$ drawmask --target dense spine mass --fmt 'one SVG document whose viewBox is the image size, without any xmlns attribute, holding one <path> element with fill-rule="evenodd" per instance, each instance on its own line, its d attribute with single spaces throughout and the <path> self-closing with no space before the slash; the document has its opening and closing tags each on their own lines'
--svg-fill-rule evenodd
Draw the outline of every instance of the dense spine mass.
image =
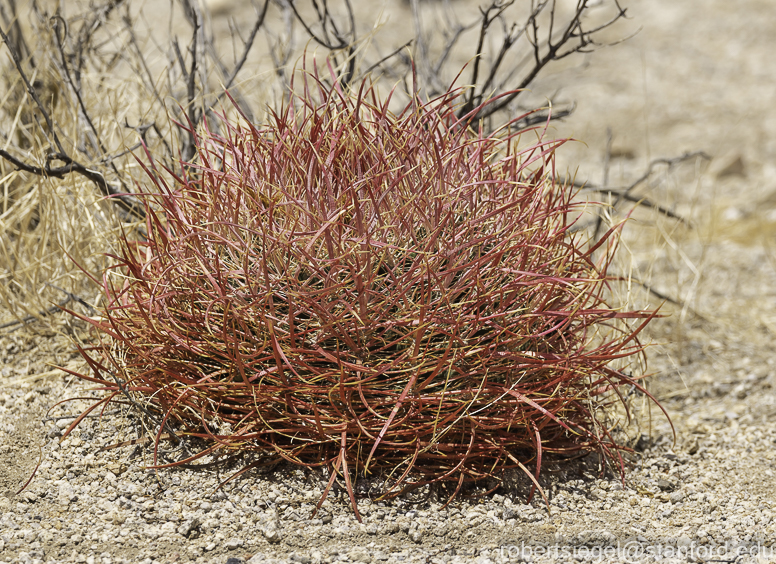
<svg viewBox="0 0 776 564">
<path fill-rule="evenodd" d="M 367 81 L 351 96 L 309 77 L 301 94 L 295 96 L 262 128 L 224 123 L 226 134 L 199 136 L 198 157 L 169 185 L 150 169 L 157 191 L 146 199 L 148 241 L 123 243 L 123 254 L 104 284 L 108 302 L 102 320 L 92 322 L 107 336 L 90 359 L 94 376 L 114 391 L 110 399 L 125 393 L 181 436 L 200 437 L 211 445 L 197 456 L 219 449 L 257 452 L 308 467 L 329 467 L 332 481 L 339 475 L 354 498 L 353 480 L 366 475 L 380 476 L 385 496 L 434 481 L 444 484 L 451 499 L 466 484 L 519 467 L 537 485 L 543 456 L 593 450 L 614 458 L 622 448 L 610 434 L 606 406 L 622 399 L 617 388 L 640 385 L 620 368 L 643 350 L 635 336 L 653 313 L 617 311 L 606 302 L 614 229 L 593 245 L 569 230 L 583 210 L 573 202 L 573 189 L 555 181 L 553 153 L 560 143 L 542 140 L 520 147 L 518 136 L 536 135 L 504 129 L 490 134 L 456 114 L 461 98 L 457 90 L 424 104 L 414 102 L 395 115 Z"/>
</svg>

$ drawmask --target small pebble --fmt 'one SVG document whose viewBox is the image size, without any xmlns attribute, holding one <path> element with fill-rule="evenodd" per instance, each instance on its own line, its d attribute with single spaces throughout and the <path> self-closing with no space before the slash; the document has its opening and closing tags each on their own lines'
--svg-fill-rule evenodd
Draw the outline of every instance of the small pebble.
<svg viewBox="0 0 776 564">
<path fill-rule="evenodd" d="M 244 545 L 244 541 L 241 539 L 228 539 L 230 540 L 226 541 L 225 546 L 228 550 L 233 550 L 240 547 Z"/>
<path fill-rule="evenodd" d="M 519 510 L 512 506 L 507 506 L 503 508 L 502 514 L 502 518 L 505 520 L 516 519 L 519 515 Z"/>
<path fill-rule="evenodd" d="M 176 531 L 183 536 L 188 536 L 192 531 L 199 527 L 201 523 L 199 519 L 195 517 L 195 518 L 188 519 L 181 524 Z"/>
<path fill-rule="evenodd" d="M 678 538 L 676 543 L 678 548 L 685 548 L 690 547 L 693 543 L 692 539 L 689 536 L 683 535 Z"/>
<path fill-rule="evenodd" d="M 68 428 L 71 425 L 75 418 L 71 419 L 60 419 L 56 421 L 56 425 L 58 428 L 63 430 Z"/>
<path fill-rule="evenodd" d="M 368 552 L 364 548 L 360 547 L 355 547 L 348 552 L 348 557 L 353 561 L 363 562 L 367 563 L 371 562 L 371 558 Z"/>
<path fill-rule="evenodd" d="M 660 490 L 665 491 L 669 491 L 673 489 L 674 489 L 674 485 L 670 482 L 664 479 L 659 479 L 657 484 Z"/>
<path fill-rule="evenodd" d="M 273 526 L 269 526 L 264 529 L 263 533 L 266 540 L 271 543 L 276 543 L 280 542 L 281 538 L 281 534 L 277 527 Z"/>
</svg>

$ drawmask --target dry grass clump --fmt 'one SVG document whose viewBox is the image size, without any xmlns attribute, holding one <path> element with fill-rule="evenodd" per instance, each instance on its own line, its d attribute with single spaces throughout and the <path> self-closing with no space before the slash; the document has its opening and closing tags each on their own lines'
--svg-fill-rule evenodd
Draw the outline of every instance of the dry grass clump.
<svg viewBox="0 0 776 564">
<path fill-rule="evenodd" d="M 62 311 L 56 305 L 76 307 L 76 302 L 94 299 L 95 289 L 81 269 L 99 274 L 106 266 L 104 254 L 118 237 L 119 230 L 114 206 L 103 201 L 91 182 L 75 174 L 63 179 L 27 172 L 5 159 L 0 160 L 0 258 L 0 329 L 10 331 L 36 320 L 45 319 L 50 322 L 36 328 L 61 326 L 67 319 L 60 315 L 55 322 L 51 314 Z M 64 165 L 53 154 L 43 130 L 33 116 L 37 106 L 24 91 L 24 85 L 19 77 L 9 73 L 4 75 L 3 83 L 8 87 L 7 95 L 0 107 L 0 118 L 11 128 L 1 131 L 8 140 L 3 147 L 12 157 L 31 162 L 33 167 L 59 169 Z M 54 78 L 41 71 L 36 80 L 41 99 L 45 99 L 57 121 L 59 131 L 75 131 L 78 127 L 78 116 L 52 94 L 46 99 L 46 86 Z M 42 155 L 40 161 L 32 155 Z"/>
<path fill-rule="evenodd" d="M 56 315 L 64 305 L 88 312 L 97 290 L 82 270 L 97 274 L 106 268 L 105 254 L 121 233 L 120 222 L 134 219 L 113 202 L 103 200 L 105 194 L 129 191 L 134 161 L 126 149 L 137 135 L 127 124 L 130 118 L 126 101 L 134 92 L 125 77 L 109 75 L 107 68 L 121 74 L 92 52 L 89 56 L 71 57 L 69 39 L 63 29 L 73 30 L 60 19 L 50 18 L 35 5 L 25 17 L 17 15 L 12 4 L 13 20 L 9 28 L 2 13 L 2 94 L 0 104 L 0 226 L 0 330 L 13 331 L 25 325 L 31 331 L 63 330 L 72 319 Z M 104 39 L 104 32 L 95 30 L 98 41 Z M 115 111 L 125 99 L 121 114 Z"/>
<path fill-rule="evenodd" d="M 210 75 L 203 69 L 198 82 L 185 73 L 172 51 L 159 61 L 157 33 L 136 22 L 140 17 L 128 3 L 108 2 L 102 5 L 77 2 L 65 3 L 37 2 L 27 5 L 10 2 L 0 7 L 0 183 L 0 332 L 15 331 L 26 325 L 31 331 L 70 330 L 71 317 L 56 314 L 64 304 L 88 313 L 100 296 L 83 270 L 98 276 L 105 269 L 105 253 L 111 251 L 122 230 L 130 231 L 142 215 L 133 206 L 134 176 L 142 171 L 131 153 L 145 143 L 161 161 L 173 163 L 176 151 L 187 146 L 169 117 L 190 115 L 199 120 Z"/>
<path fill-rule="evenodd" d="M 116 237 L 116 223 L 109 208 L 96 202 L 92 187 L 84 182 L 63 186 L 44 180 L 31 181 L 26 179 L 16 183 L 10 183 L 14 193 L 21 196 L 0 215 L 0 229 L 4 234 L 0 241 L 0 291 L 2 328 L 12 330 L 32 321 L 60 311 L 59 306 L 75 307 L 77 300 L 94 297 L 94 287 L 88 288 L 87 279 L 73 261 L 77 261 L 93 272 L 98 272 L 107 265 L 103 255 L 107 240 Z"/>
<path fill-rule="evenodd" d="M 466 483 L 500 475 L 505 468 L 521 468 L 536 484 L 544 456 L 596 450 L 610 459 L 623 448 L 610 436 L 605 407 L 624 398 L 616 391 L 623 385 L 639 387 L 635 377 L 615 368 L 643 350 L 636 337 L 653 313 L 619 311 L 607 303 L 607 269 L 613 247 L 613 229 L 593 246 L 570 230 L 581 210 L 572 200 L 573 188 L 554 182 L 553 157 L 558 142 L 537 141 L 520 148 L 519 133 L 506 128 L 488 135 L 454 114 L 461 95 L 457 90 L 426 103 L 413 102 L 395 116 L 366 81 L 353 97 L 311 79 L 263 128 L 225 123 L 227 134 L 198 137 L 198 161 L 185 165 L 169 185 L 151 164 L 147 174 L 156 187 L 146 199 L 148 241 L 122 241 L 123 250 L 104 279 L 107 307 L 94 325 L 107 338 L 88 353 L 94 379 L 112 392 L 93 409 L 126 393 L 158 421 L 157 447 L 164 428 L 209 442 L 201 453 L 169 464 L 186 463 L 217 450 L 254 451 L 303 466 L 331 468 L 329 487 L 340 474 L 353 500 L 353 479 L 371 474 L 383 477 L 386 497 L 429 482 L 447 484 L 452 499 Z M 642 319 L 634 329 L 625 320 Z"/>
</svg>

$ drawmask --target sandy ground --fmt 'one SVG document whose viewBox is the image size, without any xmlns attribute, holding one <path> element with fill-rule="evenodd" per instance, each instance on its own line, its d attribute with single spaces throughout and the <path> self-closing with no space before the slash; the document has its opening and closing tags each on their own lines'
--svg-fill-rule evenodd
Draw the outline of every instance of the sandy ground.
<svg viewBox="0 0 776 564">
<path fill-rule="evenodd" d="M 608 184 L 622 187 L 640 175 L 653 159 L 701 150 L 713 157 L 711 162 L 691 161 L 667 173 L 658 172 L 637 191 L 670 207 L 689 220 L 691 226 L 637 212 L 625 236 L 635 274 L 682 305 L 665 305 L 666 316 L 651 327 L 650 387 L 672 417 L 677 442 L 658 413 L 635 457 L 624 488 L 615 480 L 596 478 L 593 460 L 552 470 L 545 485 L 551 497 L 551 515 L 540 504 L 524 507 L 519 496 L 498 495 L 482 503 L 464 502 L 442 514 L 433 501 L 374 507 L 363 527 L 354 522 L 343 500 L 331 502 L 328 521 L 303 517 L 311 486 L 286 468 L 239 483 L 229 496 L 210 496 L 218 475 L 190 476 L 185 471 L 165 474 L 160 480 L 142 470 L 142 457 L 129 448 L 97 453 L 97 447 L 112 442 L 125 421 L 89 426 L 60 445 L 58 420 L 42 420 L 48 407 L 77 391 L 77 386 L 46 365 L 73 362 L 67 344 L 44 335 L 4 335 L 0 340 L 0 559 L 7 561 L 240 561 L 408 561 L 518 561 L 514 546 L 558 545 L 576 548 L 638 541 L 642 547 L 671 547 L 675 552 L 660 558 L 641 553 L 642 561 L 712 561 L 712 547 L 758 548 L 736 562 L 775 562 L 776 524 L 776 477 L 774 471 L 776 401 L 773 340 L 776 329 L 776 112 L 772 108 L 776 70 L 776 6 L 769 0 L 646 0 L 626 2 L 630 19 L 617 35 L 639 31 L 629 41 L 555 67 L 532 87 L 537 100 L 555 94 L 557 103 L 576 102 L 575 114 L 554 126 L 555 134 L 585 141 L 566 146 L 560 155 L 563 166 L 578 170 L 577 178 L 603 182 L 609 134 Z M 44 461 L 38 476 L 24 494 L 14 496 L 40 458 Z M 535 561 L 567 561 L 572 557 L 532 552 Z M 73 415 L 78 404 L 56 409 L 51 415 Z M 300 487 L 278 490 L 278 481 Z"/>
</svg>

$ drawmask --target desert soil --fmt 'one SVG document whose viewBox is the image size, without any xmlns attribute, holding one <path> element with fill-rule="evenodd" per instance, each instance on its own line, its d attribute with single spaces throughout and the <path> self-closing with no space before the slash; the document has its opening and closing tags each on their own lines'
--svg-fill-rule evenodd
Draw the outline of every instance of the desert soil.
<svg viewBox="0 0 776 564">
<path fill-rule="evenodd" d="M 690 226 L 638 211 L 625 233 L 634 273 L 681 304 L 664 306 L 667 316 L 652 323 L 649 388 L 669 413 L 677 435 L 654 407 L 652 425 L 642 422 L 624 484 L 615 476 L 600 477 L 596 457 L 550 467 L 543 484 L 550 500 L 550 512 L 539 499 L 524 505 L 527 486 L 518 479 L 513 488 L 483 499 L 458 501 L 443 511 L 434 496 L 383 503 L 362 502 L 363 524 L 356 522 L 341 491 L 331 496 L 315 520 L 309 517 L 324 484 L 321 477 L 283 466 L 249 474 L 216 493 L 216 487 L 233 469 L 148 471 L 151 454 L 139 444 L 101 451 L 101 447 L 135 436 L 136 419 L 112 412 L 87 421 L 61 443 L 59 437 L 85 403 L 81 400 L 51 407 L 67 397 L 96 395 L 49 365 L 77 365 L 78 359 L 65 339 L 28 330 L 1 335 L 0 348 L 0 559 L 9 562 L 369 562 L 556 562 L 576 560 L 776 562 L 776 378 L 773 340 L 776 331 L 776 112 L 773 108 L 776 61 L 776 8 L 771 0 L 645 0 L 626 2 L 631 18 L 622 34 L 641 30 L 628 41 L 550 70 L 533 88 L 536 98 L 556 95 L 556 103 L 575 101 L 576 113 L 554 127 L 554 135 L 579 138 L 561 151 L 562 165 L 577 170 L 577 178 L 601 184 L 607 160 L 609 186 L 624 186 L 640 175 L 652 159 L 703 150 L 712 161 L 693 160 L 665 173 L 659 171 L 636 192 L 667 205 L 687 219 Z M 39 462 L 38 473 L 23 493 L 16 494 Z"/>
</svg>

